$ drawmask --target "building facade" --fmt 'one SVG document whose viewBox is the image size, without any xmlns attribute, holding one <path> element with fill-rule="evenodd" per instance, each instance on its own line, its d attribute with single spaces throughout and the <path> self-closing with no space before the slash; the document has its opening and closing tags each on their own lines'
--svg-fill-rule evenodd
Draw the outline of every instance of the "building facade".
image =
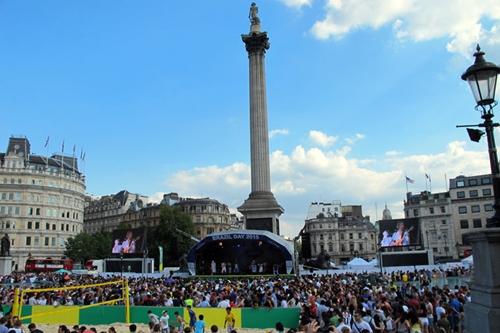
<svg viewBox="0 0 500 333">
<path fill-rule="evenodd" d="M 469 255 L 472 251 L 470 244 L 464 241 L 464 234 L 469 232 L 482 230 L 486 228 L 486 220 L 494 215 L 493 203 L 494 203 L 492 180 L 491 175 L 486 174 L 469 177 L 459 176 L 449 180 L 449 191 L 451 199 L 452 210 L 451 212 L 454 223 L 455 235 L 457 244 L 456 245 L 459 255 L 462 257 Z"/>
<path fill-rule="evenodd" d="M 376 257 L 377 251 L 377 233 L 375 227 L 369 220 L 351 216 L 353 209 L 346 209 L 346 216 L 338 216 L 326 214 L 322 211 L 315 217 L 305 220 L 305 224 L 302 235 L 303 255 L 305 259 L 316 258 L 323 252 L 330 256 L 330 260 L 338 264 L 344 263 L 355 257 L 359 257 L 370 260 Z M 354 208 L 355 215 L 363 215 L 359 212 L 360 206 L 345 206 Z M 317 206 L 317 203 L 311 204 Z"/>
<path fill-rule="evenodd" d="M 192 216 L 195 232 L 194 236 L 201 239 L 214 232 L 218 232 L 232 229 L 239 228 L 239 225 L 233 225 L 233 221 L 231 214 L 227 205 L 223 204 L 216 200 L 208 198 L 201 198 L 197 199 L 191 198 L 186 198 L 180 200 L 176 205 L 181 207 L 184 212 Z"/>
<path fill-rule="evenodd" d="M 118 228 L 124 214 L 129 210 L 137 211 L 143 208 L 147 200 L 146 196 L 131 193 L 125 190 L 123 190 L 115 194 L 103 196 L 95 199 L 91 198 L 88 199 L 85 204 L 84 215 L 84 231 L 88 233 L 95 233 L 101 231 L 105 231 L 110 232 Z"/>
<path fill-rule="evenodd" d="M 309 207 L 306 219 L 307 220 L 316 218 L 319 214 L 323 214 L 325 216 L 330 216 L 337 217 L 341 216 L 342 212 L 341 213 L 342 206 L 340 201 L 334 201 L 330 202 L 312 202 Z"/>
<path fill-rule="evenodd" d="M 194 232 L 193 236 L 200 239 L 211 233 L 234 229 L 240 229 L 242 225 L 242 220 L 238 218 L 235 214 L 231 214 L 227 205 L 223 204 L 216 200 L 208 198 L 181 198 L 175 193 L 164 194 L 162 201 L 158 204 L 148 204 L 138 209 L 127 209 L 118 216 L 119 223 L 113 229 L 117 229 L 120 224 L 121 227 L 136 228 L 146 226 L 150 227 L 157 226 L 160 222 L 160 217 L 161 207 L 165 205 L 169 206 L 178 207 L 185 213 L 191 216 L 194 226 Z M 130 206 L 134 207 L 134 201 Z"/>
<path fill-rule="evenodd" d="M 418 218 L 421 237 L 424 249 L 432 250 L 435 262 L 459 258 L 456 244 L 454 220 L 452 216 L 452 206 L 449 192 L 433 193 L 425 191 L 418 194 L 407 193 L 407 198 L 404 204 L 405 217 L 410 218 Z"/>
<path fill-rule="evenodd" d="M 11 244 L 10 251 L 14 270 L 24 270 L 25 262 L 29 256 L 40 258 L 61 258 L 64 254 L 66 240 L 83 230 L 85 190 L 85 177 L 78 169 L 77 158 L 60 155 L 44 156 L 31 154 L 29 140 L 24 137 L 10 137 L 7 151 L 0 154 L 0 224 L 2 232 L 8 234 Z"/>
</svg>

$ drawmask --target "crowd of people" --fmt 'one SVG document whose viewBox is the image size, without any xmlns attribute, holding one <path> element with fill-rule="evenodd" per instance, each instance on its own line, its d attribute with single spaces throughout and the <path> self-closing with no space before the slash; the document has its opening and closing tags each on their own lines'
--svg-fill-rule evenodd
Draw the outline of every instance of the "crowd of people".
<svg viewBox="0 0 500 333">
<path fill-rule="evenodd" d="M 301 314 L 298 326 L 310 331 L 315 330 L 361 333 L 371 332 L 380 333 L 423 333 L 462 332 L 464 317 L 464 304 L 471 299 L 468 287 L 463 285 L 439 286 L 432 285 L 436 278 L 469 275 L 469 271 L 463 268 L 456 268 L 445 271 L 435 270 L 425 270 L 377 275 L 347 273 L 322 276 L 282 277 L 278 276 L 237 279 L 219 279 L 129 278 L 130 305 L 174 307 L 187 307 L 191 312 L 193 308 L 216 307 L 230 309 L 236 307 L 254 307 L 277 308 L 300 307 Z M 35 293 L 26 292 L 22 303 L 32 305 L 87 305 L 122 298 L 122 287 L 118 284 L 79 289 Z M 18 273 L 0 278 L 0 299 L 3 305 L 12 305 L 15 284 L 62 286 L 82 285 L 108 282 L 111 278 L 83 275 L 61 275 L 49 273 L 36 275 Z M 192 325 L 200 319 L 193 317 Z M 2 330 L 0 325 L 0 333 L 9 333 Z"/>
</svg>

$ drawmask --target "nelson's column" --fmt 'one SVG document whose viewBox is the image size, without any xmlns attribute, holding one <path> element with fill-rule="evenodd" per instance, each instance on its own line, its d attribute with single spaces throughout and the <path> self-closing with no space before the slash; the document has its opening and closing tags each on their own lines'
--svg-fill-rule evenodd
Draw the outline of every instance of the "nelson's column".
<svg viewBox="0 0 500 333">
<path fill-rule="evenodd" d="M 279 217 L 284 212 L 283 208 L 279 205 L 271 191 L 270 178 L 268 124 L 264 59 L 266 50 L 270 48 L 269 39 L 266 32 L 260 32 L 260 21 L 256 4 L 252 3 L 249 16 L 251 25 L 249 34 L 242 35 L 242 39 L 245 44 L 249 59 L 250 110 L 250 132 L 251 154 L 251 192 L 248 198 L 238 209 L 244 216 L 246 229 L 255 230 L 264 230 L 279 234 Z"/>
</svg>

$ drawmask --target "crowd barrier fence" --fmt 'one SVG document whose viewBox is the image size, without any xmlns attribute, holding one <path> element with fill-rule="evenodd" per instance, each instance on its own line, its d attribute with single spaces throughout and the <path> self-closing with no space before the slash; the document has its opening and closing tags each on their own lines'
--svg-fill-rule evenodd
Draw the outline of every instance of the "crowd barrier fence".
<svg viewBox="0 0 500 333">
<path fill-rule="evenodd" d="M 104 305 L 94 307 L 74 306 L 22 305 L 23 322 L 26 324 L 33 322 L 38 324 L 93 325 L 109 325 L 115 323 L 127 323 L 126 316 L 125 306 L 121 305 L 110 306 Z M 298 326 L 300 314 L 300 308 L 232 308 L 231 312 L 234 313 L 236 320 L 235 328 L 254 328 L 258 329 L 273 328 L 277 322 L 281 322 L 286 328 L 295 328 Z M 182 314 L 186 322 L 189 323 L 189 316 L 187 308 L 177 307 L 168 307 L 130 306 L 130 323 L 143 324 L 147 324 L 149 320 L 147 313 L 149 309 L 160 317 L 165 309 L 169 315 L 169 322 L 171 326 L 176 326 L 175 312 Z M 226 314 L 225 308 L 193 308 L 197 316 L 203 314 L 207 329 L 212 325 L 217 325 L 222 330 Z"/>
</svg>

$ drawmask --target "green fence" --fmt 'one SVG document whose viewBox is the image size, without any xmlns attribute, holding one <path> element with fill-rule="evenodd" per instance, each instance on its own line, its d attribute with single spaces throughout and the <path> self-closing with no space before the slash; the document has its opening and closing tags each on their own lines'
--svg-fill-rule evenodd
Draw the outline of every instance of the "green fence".
<svg viewBox="0 0 500 333">
<path fill-rule="evenodd" d="M 125 306 L 99 306 L 81 309 L 79 306 L 28 306 L 26 305 L 22 307 L 22 316 L 32 316 L 24 321 L 25 323 L 34 322 L 40 324 L 61 324 L 72 325 L 76 324 L 93 325 L 106 325 L 119 322 L 124 324 L 125 320 Z M 236 320 L 235 328 L 274 328 L 277 322 L 282 322 L 285 327 L 290 328 L 297 328 L 300 315 L 300 308 L 276 308 L 272 309 L 262 308 L 233 308 L 230 310 L 234 313 Z M 166 310 L 169 314 L 171 326 L 175 326 L 176 322 L 174 313 L 179 312 L 188 323 L 189 321 L 189 316 L 185 308 L 177 307 L 160 307 L 132 306 L 130 309 L 130 315 L 131 323 L 142 324 L 148 323 L 147 311 L 150 310 L 159 316 Z M 207 327 L 215 324 L 221 328 L 223 327 L 226 314 L 226 310 L 222 308 L 194 308 L 196 315 L 204 314 Z"/>
</svg>

